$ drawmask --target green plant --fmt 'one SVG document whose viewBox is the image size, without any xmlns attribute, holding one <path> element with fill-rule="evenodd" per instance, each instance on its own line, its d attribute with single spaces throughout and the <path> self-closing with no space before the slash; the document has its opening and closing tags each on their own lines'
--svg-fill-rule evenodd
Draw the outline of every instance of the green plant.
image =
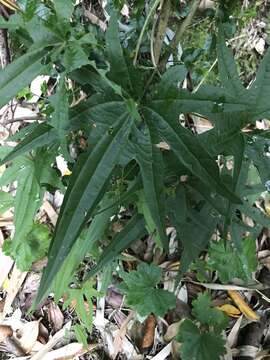
<svg viewBox="0 0 270 360">
<path fill-rule="evenodd" d="M 196 322 L 189 319 L 186 319 L 180 324 L 178 336 L 176 338 L 179 342 L 183 343 L 180 350 L 182 359 L 185 360 L 191 359 L 192 360 L 206 360 L 210 359 L 217 360 L 225 353 L 225 342 L 222 338 L 221 333 L 226 327 L 229 321 L 223 312 L 212 307 L 211 298 L 208 293 L 199 294 L 197 299 L 193 301 L 193 314 L 196 320 Z"/>
<path fill-rule="evenodd" d="M 161 269 L 152 264 L 141 263 L 138 267 L 136 271 L 131 271 L 128 275 L 124 272 L 121 273 L 121 277 L 123 278 L 123 282 L 119 286 L 120 290 L 126 295 L 126 303 L 133 308 L 142 316 L 146 316 L 153 313 L 157 316 L 164 316 L 168 309 L 174 308 L 176 303 L 176 299 L 172 292 L 156 288 L 156 285 L 161 281 Z"/>
<path fill-rule="evenodd" d="M 73 0 L 52 2 L 32 1 L 7 21 L 1 17 L 0 25 L 22 41 L 22 54 L 0 73 L 0 106 L 7 104 L 13 97 L 26 88 L 37 75 L 46 74 L 54 80 L 54 94 L 48 97 L 43 85 L 42 121 L 21 129 L 15 136 L 19 143 L 13 148 L 3 148 L 0 153 L 2 164 L 9 164 L 0 179 L 0 186 L 19 181 L 14 201 L 16 230 L 12 243 L 12 255 L 16 257 L 25 239 L 32 230 L 34 218 L 41 204 L 44 192 L 59 189 L 65 196 L 48 252 L 48 265 L 44 270 L 36 302 L 40 302 L 51 289 L 60 298 L 71 281 L 76 282 L 75 295 L 82 301 L 86 282 L 119 258 L 120 254 L 135 241 L 148 235 L 153 237 L 158 248 L 166 252 L 169 246 L 165 225 L 170 224 L 176 229 L 181 257 L 178 279 L 208 246 L 213 234 L 218 230 L 221 241 L 210 246 L 211 270 L 217 270 L 222 281 L 227 282 L 234 276 L 247 280 L 254 269 L 254 261 L 242 241 L 243 233 L 249 232 L 248 245 L 253 249 L 253 240 L 263 227 L 269 227 L 270 219 L 253 206 L 253 199 L 265 190 L 265 184 L 269 179 L 269 158 L 265 149 L 269 147 L 269 132 L 254 129 L 253 123 L 270 115 L 269 94 L 269 50 L 261 62 L 255 80 L 248 90 L 241 84 L 232 52 L 226 45 L 228 1 L 216 11 L 215 24 L 219 77 L 216 85 L 202 85 L 196 93 L 183 89 L 183 83 L 188 73 L 184 63 L 175 62 L 167 68 L 152 65 L 146 29 L 159 2 L 154 2 L 146 15 L 147 23 L 132 27 L 119 32 L 118 14 L 112 10 L 108 28 L 105 34 L 90 25 L 82 24 L 73 10 Z M 143 315 L 153 312 L 162 317 L 173 304 L 173 295 L 155 287 L 160 281 L 160 271 L 155 265 L 138 265 L 137 271 L 121 275 L 124 281 L 120 288 L 127 294 L 127 302 Z M 204 300 L 209 308 L 209 319 L 202 319 L 196 312 L 199 322 L 209 328 L 209 332 L 201 332 L 202 328 L 186 319 L 181 328 L 181 339 L 185 341 L 193 331 L 202 349 L 209 340 L 218 354 L 223 353 L 223 340 L 210 332 L 218 326 L 209 322 L 213 312 L 206 294 L 194 303 L 195 310 Z M 214 127 L 203 134 L 195 134 L 180 121 L 180 114 L 195 114 L 208 119 Z M 155 306 L 143 310 L 138 297 L 146 284 L 150 286 L 149 298 L 157 294 L 167 299 L 170 305 L 166 308 Z M 229 253 L 238 254 L 240 263 L 246 266 L 244 273 L 228 273 L 218 264 L 221 256 L 225 264 Z M 72 174 L 68 179 L 61 178 L 52 165 L 60 153 L 69 163 Z M 122 208 L 130 210 L 121 232 L 106 235 Z M 75 276 L 76 269 L 89 251 L 95 264 L 81 279 Z M 82 138 L 86 140 L 86 147 L 76 147 L 76 156 L 72 156 L 68 150 Z M 245 223 L 239 213 L 254 219 L 254 227 Z M 134 13 L 135 18 L 144 6 L 141 1 Z M 229 234 L 234 244 L 232 248 L 226 246 Z M 13 205 L 9 196 L 2 194 L 9 206 Z M 256 169 L 256 181 L 251 181 L 251 172 Z M 162 58 L 169 51 L 168 47 L 160 53 Z M 94 292 L 87 297 L 89 301 L 98 294 Z M 63 268 L 66 264 L 70 270 L 63 275 Z M 139 279 L 138 288 L 133 285 Z M 243 131 L 248 125 L 250 131 Z"/>
</svg>

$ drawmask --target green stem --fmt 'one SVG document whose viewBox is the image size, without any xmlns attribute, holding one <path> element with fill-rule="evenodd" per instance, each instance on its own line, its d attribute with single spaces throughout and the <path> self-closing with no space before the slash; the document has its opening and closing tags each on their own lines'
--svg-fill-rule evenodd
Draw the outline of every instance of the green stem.
<svg viewBox="0 0 270 360">
<path fill-rule="evenodd" d="M 169 51 L 165 54 L 161 62 L 161 68 L 164 69 L 166 65 L 171 54 L 172 53 L 174 53 L 184 33 L 187 28 L 191 23 L 194 16 L 197 10 L 201 0 L 193 0 L 192 4 L 191 5 L 189 13 L 180 26 L 176 32 L 174 37 L 171 42 L 169 47 Z"/>
<path fill-rule="evenodd" d="M 133 62 L 134 66 L 136 66 L 139 50 L 142 42 L 143 36 L 145 32 L 149 22 L 152 16 L 156 10 L 160 2 L 160 0 L 155 0 L 154 4 L 153 5 L 148 14 L 142 29 L 136 46 L 134 59 Z"/>
</svg>

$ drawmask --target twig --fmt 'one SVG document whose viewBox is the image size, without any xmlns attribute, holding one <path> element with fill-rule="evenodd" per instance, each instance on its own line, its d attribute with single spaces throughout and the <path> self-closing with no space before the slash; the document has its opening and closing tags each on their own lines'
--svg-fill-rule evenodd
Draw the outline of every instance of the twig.
<svg viewBox="0 0 270 360">
<path fill-rule="evenodd" d="M 11 59 L 10 52 L 8 44 L 7 29 L 0 29 L 0 49 L 1 67 L 2 69 L 8 65 L 10 63 Z M 9 16 L 7 12 L 3 6 L 0 6 L 0 14 L 5 18 Z"/>
<path fill-rule="evenodd" d="M 178 45 L 184 33 L 187 28 L 191 23 L 200 3 L 200 0 L 193 0 L 192 4 L 191 5 L 189 13 L 182 23 L 176 32 L 174 37 L 171 42 L 169 46 L 169 50 L 164 56 L 161 63 L 161 67 L 164 69 L 169 58 L 172 52 L 173 53 L 174 52 Z"/>
<path fill-rule="evenodd" d="M 134 66 L 136 66 L 139 50 L 142 42 L 143 36 L 145 32 L 149 22 L 151 18 L 158 6 L 160 2 L 160 0 L 155 0 L 155 1 L 149 12 L 145 21 L 143 27 L 139 36 L 135 51 L 135 54 L 133 62 Z"/>
<path fill-rule="evenodd" d="M 195 93 L 202 85 L 206 79 L 208 77 L 210 73 L 216 65 L 218 61 L 217 57 L 207 72 L 196 87 L 195 88 L 193 91 Z"/>
<path fill-rule="evenodd" d="M 9 119 L 5 121 L 5 125 L 17 122 L 31 121 L 40 120 L 45 120 L 43 119 L 45 118 L 40 115 L 35 115 L 37 116 L 20 117 Z"/>
<path fill-rule="evenodd" d="M 154 46 L 154 54 L 155 64 L 158 64 L 165 35 L 168 22 L 171 11 L 171 0 L 164 0 L 164 2 L 162 6 L 161 13 L 159 20 Z"/>
</svg>

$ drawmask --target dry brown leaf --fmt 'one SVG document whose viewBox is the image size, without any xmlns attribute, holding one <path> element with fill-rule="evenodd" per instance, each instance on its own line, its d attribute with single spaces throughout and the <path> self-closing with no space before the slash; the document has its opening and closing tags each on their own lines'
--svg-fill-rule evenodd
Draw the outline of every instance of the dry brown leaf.
<svg viewBox="0 0 270 360">
<path fill-rule="evenodd" d="M 142 344 L 142 348 L 144 349 L 151 348 L 154 342 L 155 331 L 156 321 L 156 317 L 153 315 L 149 315 L 146 320 L 145 322 L 144 333 Z"/>
<path fill-rule="evenodd" d="M 54 331 L 57 331 L 61 329 L 63 325 L 64 321 L 64 317 L 58 305 L 57 305 L 53 302 L 52 301 L 49 305 L 48 310 L 48 315 L 49 321 L 52 325 Z"/>
<path fill-rule="evenodd" d="M 0 325 L 0 342 L 4 342 L 7 337 L 11 337 L 13 335 L 13 331 L 11 327 L 7 325 Z"/>
<path fill-rule="evenodd" d="M 250 307 L 245 301 L 242 297 L 238 292 L 233 290 L 229 290 L 228 293 L 229 295 L 242 313 L 249 319 L 251 320 L 258 321 L 260 318 Z"/>
<path fill-rule="evenodd" d="M 241 311 L 237 308 L 234 306 L 230 304 L 223 304 L 225 305 L 218 306 L 216 307 L 220 310 L 226 313 L 228 316 L 237 318 L 241 315 Z"/>
</svg>

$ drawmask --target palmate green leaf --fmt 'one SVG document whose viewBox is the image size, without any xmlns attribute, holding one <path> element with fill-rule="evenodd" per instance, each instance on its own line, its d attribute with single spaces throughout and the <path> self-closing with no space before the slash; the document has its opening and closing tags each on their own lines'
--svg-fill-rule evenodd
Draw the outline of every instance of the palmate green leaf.
<svg viewBox="0 0 270 360">
<path fill-rule="evenodd" d="M 145 227 L 145 221 L 141 215 L 135 215 L 129 222 L 122 231 L 115 236 L 110 244 L 104 249 L 100 258 L 98 262 L 87 274 L 85 281 L 97 274 L 101 270 L 107 265 L 117 258 L 120 253 L 127 248 L 134 242 L 138 240 L 147 233 Z"/>
<path fill-rule="evenodd" d="M 174 294 L 164 289 L 157 289 L 156 286 L 161 280 L 162 270 L 155 265 L 151 264 L 141 263 L 138 267 L 136 271 L 132 271 L 128 273 L 122 272 L 120 274 L 124 281 L 119 285 L 119 289 L 126 295 L 126 303 L 133 308 L 142 316 L 146 316 L 153 313 L 157 316 L 163 317 L 168 310 L 175 307 L 176 302 L 176 298 Z"/>
<path fill-rule="evenodd" d="M 8 21 L 2 16 L 0 16 L 0 25 L 1 29 L 16 30 L 19 28 L 24 26 L 24 22 L 21 16 L 17 14 L 13 14 L 9 19 Z"/>
<path fill-rule="evenodd" d="M 230 49 L 226 45 L 224 37 L 220 28 L 220 34 L 219 39 L 217 43 L 218 63 L 219 67 L 219 74 L 221 82 L 223 86 L 226 90 L 230 94 L 235 97 L 240 97 L 248 96 L 248 91 L 243 85 L 239 77 L 235 61 L 232 53 Z"/>
<path fill-rule="evenodd" d="M 20 238 L 20 242 L 16 242 L 12 240 L 8 240 L 4 242 L 3 250 L 5 254 L 11 257 L 15 260 L 17 267 L 22 271 L 29 271 L 31 267 L 33 262 L 40 260 L 46 256 L 49 247 L 51 236 L 47 226 L 43 225 L 44 224 L 35 223 L 30 230 L 25 236 Z"/>
<path fill-rule="evenodd" d="M 241 279 L 245 282 L 252 280 L 252 274 L 256 269 L 257 265 L 256 254 L 256 244 L 253 238 L 245 238 L 242 243 L 242 247 L 241 251 L 236 251 L 229 242 L 225 244 L 223 241 L 216 242 L 212 242 L 209 251 L 209 258 L 207 262 L 208 266 L 214 271 L 218 271 L 218 277 L 222 283 L 229 283 L 235 278 Z"/>
<path fill-rule="evenodd" d="M 244 214 L 252 219 L 257 223 L 267 228 L 270 227 L 270 221 L 269 217 L 264 214 L 261 210 L 257 208 L 252 206 L 248 201 L 245 201 L 243 204 L 238 206 L 238 209 Z"/>
<path fill-rule="evenodd" d="M 246 150 L 247 155 L 252 161 L 254 165 L 257 169 L 261 179 L 261 181 L 264 185 L 269 179 L 270 181 L 270 160 L 265 151 L 269 145 L 269 140 L 255 136 L 251 139 L 251 143 L 247 146 L 247 152 Z"/>
<path fill-rule="evenodd" d="M 78 44 L 79 40 L 75 40 L 77 41 L 69 41 L 62 59 L 62 63 L 65 68 L 66 72 L 70 72 L 83 66 L 88 64 L 89 63 L 88 56 L 87 54 L 79 43 Z"/>
<path fill-rule="evenodd" d="M 225 346 L 225 342 L 220 334 L 213 331 L 204 332 L 199 329 L 191 320 L 185 319 L 181 324 L 179 332 L 177 339 L 181 344 L 180 352 L 182 360 L 220 360 L 221 355 L 225 354 L 226 351 Z"/>
<path fill-rule="evenodd" d="M 159 245 L 167 249 L 168 247 L 168 240 L 165 231 L 165 199 L 163 187 L 164 169 L 163 161 L 161 151 L 154 144 L 149 129 L 147 128 L 144 134 L 136 129 L 134 134 L 136 137 L 136 144 L 134 148 L 136 152 L 136 159 L 139 164 L 142 178 L 144 195 L 154 223 L 161 243 Z"/>
<path fill-rule="evenodd" d="M 212 122 L 217 125 L 228 118 L 233 119 L 238 118 L 237 122 L 234 121 L 234 125 L 238 130 L 240 129 L 250 122 L 250 101 L 246 98 L 238 98 L 236 99 L 226 92 L 226 89 L 217 86 L 205 85 L 200 88 L 196 93 L 190 93 L 189 91 L 181 89 L 176 89 L 172 90 L 164 96 L 160 97 L 159 94 L 154 92 L 152 96 L 152 100 L 148 103 L 148 107 L 158 112 L 161 110 L 163 114 L 167 114 L 167 116 L 179 116 L 180 113 L 197 113 L 207 118 Z"/>
<path fill-rule="evenodd" d="M 108 77 L 112 80 L 117 84 L 123 87 L 128 92 L 132 91 L 133 86 L 131 82 L 128 68 L 124 57 L 122 48 L 120 43 L 118 29 L 118 23 L 115 11 L 111 16 L 108 28 L 106 32 L 106 48 L 108 55 L 110 66 L 110 71 Z"/>
<path fill-rule="evenodd" d="M 227 198 L 234 203 L 241 203 L 240 199 L 228 189 L 225 186 L 221 181 L 217 165 L 212 157 L 207 152 L 195 136 L 192 135 L 187 129 L 176 123 L 167 120 L 169 118 L 164 117 L 164 113 L 161 114 L 147 107 L 146 116 L 157 129 L 161 138 L 167 142 L 181 163 L 205 184 L 210 185 L 221 195 Z"/>
<path fill-rule="evenodd" d="M 32 226 L 36 213 L 40 206 L 42 201 L 44 192 L 41 188 L 36 177 L 35 172 L 35 165 L 33 161 L 29 160 L 29 161 L 20 167 L 20 171 L 17 172 L 17 179 L 18 183 L 15 198 L 14 220 L 15 228 L 15 234 L 13 240 L 14 243 L 20 242 L 23 237 L 29 232 Z"/>
<path fill-rule="evenodd" d="M 14 200 L 13 196 L 9 193 L 4 191 L 0 191 L 0 215 L 7 211 L 8 210 L 12 207 L 14 206 Z"/>
<path fill-rule="evenodd" d="M 27 86 L 35 77 L 41 74 L 45 70 L 45 66 L 41 62 L 42 58 L 49 52 L 43 48 L 36 50 L 30 51 L 20 57 L 9 65 L 4 69 L 0 71 L 0 108 L 2 107 L 21 90 Z"/>
<path fill-rule="evenodd" d="M 68 92 L 66 88 L 65 80 L 65 76 L 63 74 L 60 78 L 56 93 L 56 94 L 51 97 L 51 102 L 54 108 L 54 112 L 53 112 L 51 121 L 50 122 L 52 126 L 56 129 L 58 133 L 60 138 L 64 137 L 64 136 L 67 132 L 69 129 L 69 101 Z"/>
<path fill-rule="evenodd" d="M 268 49 L 263 59 L 260 64 L 256 75 L 256 79 L 249 90 L 252 100 L 250 107 L 251 112 L 252 120 L 267 118 L 270 116 L 269 94 L 270 90 L 270 67 L 269 63 L 270 59 L 270 50 Z"/>
<path fill-rule="evenodd" d="M 88 129 L 95 123 L 95 137 L 98 138 L 96 134 L 102 135 L 108 128 L 114 124 L 115 119 L 122 115 L 126 108 L 126 106 L 123 101 L 109 101 L 105 98 L 99 95 L 90 97 L 90 99 L 69 110 L 69 125 L 67 129 L 67 132 L 80 129 Z M 10 152 L 4 157 L 0 163 L 0 165 L 12 160 L 18 156 L 30 151 L 53 144 L 59 139 L 59 135 L 56 129 L 46 123 L 42 123 L 29 130 L 19 144 Z"/>
<path fill-rule="evenodd" d="M 70 18 L 73 12 L 74 5 L 74 1 L 72 0 L 58 0 L 54 2 L 54 7 L 56 11 L 57 16 L 68 21 Z"/>
<path fill-rule="evenodd" d="M 112 201 L 109 195 L 105 196 L 99 206 L 102 209 L 107 209 L 97 214 L 92 221 L 88 229 L 81 233 L 78 239 L 75 243 L 70 252 L 68 256 L 65 260 L 60 270 L 57 274 L 54 280 L 52 285 L 51 290 L 54 294 L 56 301 L 58 301 L 68 287 L 72 279 L 72 277 L 78 265 L 83 259 L 86 253 L 90 253 L 96 242 L 101 239 L 107 227 L 110 222 L 110 218 L 115 214 L 116 208 L 115 206 L 110 206 Z"/>
<path fill-rule="evenodd" d="M 92 331 L 93 317 L 93 297 L 99 297 L 100 293 L 94 288 L 92 283 L 88 280 L 81 289 L 71 288 L 67 289 L 66 294 L 68 298 L 64 303 L 64 309 L 66 309 L 71 303 L 75 301 L 75 310 L 77 315 L 86 329 L 90 332 Z M 86 309 L 85 302 L 85 297 L 87 301 L 88 309 Z"/>
<path fill-rule="evenodd" d="M 182 65 L 176 65 L 168 68 L 164 74 L 162 76 L 160 81 L 154 89 L 154 93 L 158 94 L 159 99 L 160 98 L 164 97 L 166 98 L 170 92 L 175 93 L 175 89 L 179 89 L 186 76 L 187 72 L 186 66 Z"/>
<path fill-rule="evenodd" d="M 22 141 L 6 156 L 1 160 L 0 165 L 12 160 L 21 155 L 32 150 L 36 149 L 36 148 L 45 146 L 55 142 L 58 137 L 57 131 L 51 126 L 46 124 L 47 123 L 43 123 L 33 129 L 30 133 L 26 135 Z"/>
<path fill-rule="evenodd" d="M 195 299 L 192 303 L 193 308 L 192 313 L 199 322 L 204 325 L 212 326 L 215 331 L 221 331 L 227 327 L 228 323 L 228 317 L 220 310 L 215 308 L 212 303 L 209 293 L 205 292 L 199 294 L 196 300 Z"/>
<path fill-rule="evenodd" d="M 76 167 L 73 172 L 69 185 L 66 192 L 57 223 L 54 235 L 48 256 L 48 264 L 43 275 L 37 300 L 38 303 L 46 295 L 57 272 L 61 267 L 63 262 L 69 253 L 85 223 L 91 216 L 103 196 L 111 174 L 119 158 L 119 156 L 127 140 L 130 130 L 133 121 L 125 114 L 119 119 L 112 132 L 108 131 L 93 149 L 91 149 L 79 159 Z"/>
<path fill-rule="evenodd" d="M 207 204 L 203 208 L 200 212 L 195 211 L 191 214 L 193 215 L 191 219 L 181 226 L 176 228 L 181 241 L 183 245 L 183 252 L 181 256 L 181 264 L 180 273 L 183 274 L 188 268 L 190 264 L 193 260 L 197 259 L 201 252 L 206 249 L 213 234 L 218 220 L 209 216 L 212 207 Z"/>
</svg>

